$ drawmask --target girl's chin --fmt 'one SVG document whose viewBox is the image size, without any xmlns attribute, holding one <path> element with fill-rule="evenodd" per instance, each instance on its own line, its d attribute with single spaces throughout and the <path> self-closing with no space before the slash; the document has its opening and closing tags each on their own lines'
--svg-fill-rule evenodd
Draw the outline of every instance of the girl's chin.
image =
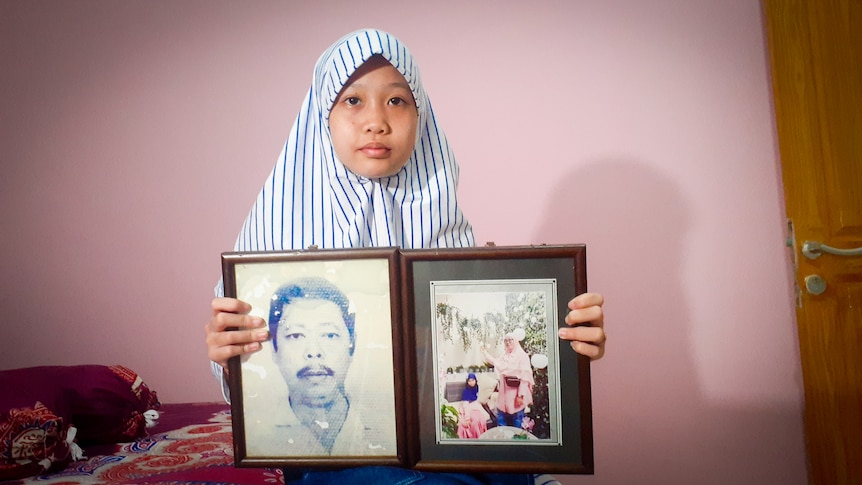
<svg viewBox="0 0 862 485">
<path fill-rule="evenodd" d="M 390 167 L 386 169 L 379 167 L 373 169 L 361 170 L 353 170 L 354 173 L 359 176 L 370 179 L 377 179 L 392 176 L 396 174 L 400 171 L 403 166 L 395 168 Z"/>
</svg>

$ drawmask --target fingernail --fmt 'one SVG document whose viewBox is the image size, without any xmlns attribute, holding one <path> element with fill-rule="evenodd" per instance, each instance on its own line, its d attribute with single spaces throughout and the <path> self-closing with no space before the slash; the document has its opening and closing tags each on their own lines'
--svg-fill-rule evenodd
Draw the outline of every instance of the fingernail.
<svg viewBox="0 0 862 485">
<path fill-rule="evenodd" d="M 255 338 L 259 340 L 264 340 L 268 338 L 268 331 L 264 330 L 263 331 L 259 331 L 254 334 Z"/>
<path fill-rule="evenodd" d="M 246 345 L 246 348 L 248 352 L 253 352 L 261 349 L 261 344 L 257 342 L 253 342 Z"/>
</svg>

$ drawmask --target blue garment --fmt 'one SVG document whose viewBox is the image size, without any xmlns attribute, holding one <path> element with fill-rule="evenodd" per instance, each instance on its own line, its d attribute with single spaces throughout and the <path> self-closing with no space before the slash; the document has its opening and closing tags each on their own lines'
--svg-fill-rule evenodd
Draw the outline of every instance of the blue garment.
<svg viewBox="0 0 862 485">
<path fill-rule="evenodd" d="M 344 485 L 354 484 L 407 485 L 411 484 L 424 485 L 534 485 L 533 475 L 513 474 L 478 474 L 470 475 L 454 473 L 425 472 L 402 468 L 374 466 L 375 467 L 361 467 L 337 471 L 325 471 L 307 472 L 295 478 L 291 477 L 291 470 L 285 470 L 286 483 L 302 485 L 325 485 L 329 484 Z"/>
<path fill-rule="evenodd" d="M 462 393 L 462 400 L 469 402 L 476 401 L 478 398 L 478 389 L 479 391 L 477 376 L 473 373 L 469 373 L 466 381 L 469 381 L 471 378 L 474 382 L 474 386 L 470 387 L 468 383 L 465 383 L 465 387 Z"/>
<path fill-rule="evenodd" d="M 504 413 L 498 409 L 497 412 L 497 422 L 498 426 L 512 426 L 516 428 L 522 428 L 523 419 L 525 415 L 525 411 L 523 409 L 513 414 Z"/>
</svg>

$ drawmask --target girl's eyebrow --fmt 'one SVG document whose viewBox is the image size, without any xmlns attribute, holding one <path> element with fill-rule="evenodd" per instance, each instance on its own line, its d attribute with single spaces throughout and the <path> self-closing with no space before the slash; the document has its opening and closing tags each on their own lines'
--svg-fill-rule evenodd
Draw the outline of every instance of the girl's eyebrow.
<svg viewBox="0 0 862 485">
<path fill-rule="evenodd" d="M 383 87 L 388 88 L 400 88 L 412 91 L 409 85 L 406 81 L 395 81 L 397 82 L 392 82 L 384 85 Z M 351 87 L 366 88 L 366 82 L 358 81 L 344 87 L 344 90 L 350 89 Z"/>
</svg>

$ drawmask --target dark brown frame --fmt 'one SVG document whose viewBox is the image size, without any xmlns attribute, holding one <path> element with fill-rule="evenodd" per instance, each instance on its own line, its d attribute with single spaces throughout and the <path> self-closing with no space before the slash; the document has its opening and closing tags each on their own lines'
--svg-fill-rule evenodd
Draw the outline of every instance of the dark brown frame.
<svg viewBox="0 0 862 485">
<path fill-rule="evenodd" d="M 231 252 L 221 254 L 225 295 L 236 298 L 237 288 L 234 269 L 238 263 L 278 263 L 296 261 L 327 261 L 379 258 L 388 261 L 392 320 L 393 380 L 395 399 L 397 454 L 390 457 L 327 456 L 315 457 L 250 457 L 246 452 L 241 363 L 239 357 L 230 359 L 228 384 L 231 388 L 235 463 L 237 467 L 277 467 L 307 469 L 334 469 L 368 465 L 399 466 L 431 471 L 592 474 L 594 469 L 590 372 L 588 358 L 575 353 L 564 342 L 554 339 L 558 347 L 555 372 L 561 409 L 559 426 L 560 444 L 551 447 L 517 443 L 498 446 L 483 446 L 469 443 L 437 443 L 436 405 L 432 361 L 434 357 L 430 344 L 431 323 L 429 282 L 433 280 L 485 280 L 552 279 L 556 280 L 557 327 L 565 326 L 566 304 L 574 296 L 586 292 L 586 247 L 582 245 L 560 245 L 402 250 L 391 248 L 291 251 L 285 252 Z"/>
<path fill-rule="evenodd" d="M 395 432 L 397 444 L 396 454 L 384 456 L 284 456 L 269 457 L 250 456 L 247 452 L 245 414 L 242 388 L 243 380 L 240 356 L 230 359 L 228 365 L 228 382 L 231 392 L 231 406 L 235 465 L 239 467 L 276 467 L 310 469 L 328 469 L 372 465 L 406 466 L 406 400 L 404 396 L 408 395 L 402 362 L 403 352 L 402 319 L 400 301 L 398 252 L 396 248 L 375 248 L 371 249 L 293 251 L 285 252 L 230 252 L 222 254 L 222 267 L 225 296 L 237 297 L 236 266 L 240 264 L 274 264 L 316 261 L 348 261 L 368 259 L 379 259 L 388 262 L 392 345 L 392 355 L 395 420 Z"/>
<path fill-rule="evenodd" d="M 405 326 L 406 368 L 415 370 L 408 387 L 416 390 L 408 396 L 408 425 L 418 439 L 409 444 L 410 461 L 416 469 L 435 471 L 451 471 L 592 474 L 594 470 L 589 359 L 562 345 L 558 355 L 559 369 L 567 369 L 559 377 L 561 402 L 566 402 L 561 414 L 561 444 L 553 447 L 515 444 L 502 446 L 480 446 L 472 444 L 441 444 L 436 442 L 437 431 L 433 359 L 431 344 L 431 317 L 428 286 L 432 280 L 469 280 L 555 278 L 557 282 L 558 327 L 566 326 L 563 320 L 568 311 L 566 305 L 573 296 L 586 292 L 586 248 L 582 245 L 491 247 L 459 249 L 435 249 L 402 251 L 402 275 L 405 321 L 412 323 Z"/>
</svg>

